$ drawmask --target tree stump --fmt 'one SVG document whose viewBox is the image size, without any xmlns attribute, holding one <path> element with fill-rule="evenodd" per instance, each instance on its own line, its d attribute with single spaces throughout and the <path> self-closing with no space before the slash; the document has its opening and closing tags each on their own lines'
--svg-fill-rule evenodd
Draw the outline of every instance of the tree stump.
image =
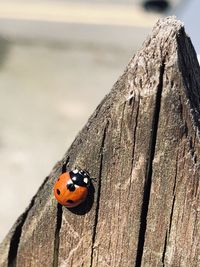
<svg viewBox="0 0 200 267">
<path fill-rule="evenodd" d="M 199 159 L 200 155 L 200 142 L 199 137 L 200 121 L 200 72 L 196 54 L 190 40 L 185 33 L 182 23 L 173 17 L 169 17 L 157 23 L 151 35 L 144 44 L 142 49 L 132 58 L 124 73 L 116 83 L 111 91 L 99 105 L 62 160 L 57 163 L 32 200 L 29 206 L 14 225 L 1 245 L 0 250 L 0 266 L 42 266 L 74 266 L 99 267 L 160 266 L 171 266 L 175 267 L 200 266 L 200 189 L 199 185 L 200 169 Z M 52 189 L 55 181 L 61 172 L 63 161 L 67 161 L 69 169 L 77 165 L 89 171 L 92 177 L 97 178 L 97 182 L 94 186 L 95 192 L 90 194 L 86 202 L 78 208 L 71 210 L 60 206 L 54 198 Z"/>
</svg>

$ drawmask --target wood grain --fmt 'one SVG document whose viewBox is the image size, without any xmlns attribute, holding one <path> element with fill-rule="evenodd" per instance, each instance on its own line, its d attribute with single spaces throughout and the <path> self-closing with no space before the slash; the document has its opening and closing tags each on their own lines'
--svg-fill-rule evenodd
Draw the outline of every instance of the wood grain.
<svg viewBox="0 0 200 267">
<path fill-rule="evenodd" d="M 113 87 L 109 95 L 105 97 L 69 149 L 62 160 L 58 162 L 33 199 L 29 207 L 10 231 L 0 247 L 0 266 L 69 266 L 104 267 L 111 266 L 115 267 L 144 266 L 200 266 L 200 210 L 199 187 L 200 167 L 199 163 L 200 149 L 199 135 L 200 91 L 200 71 L 195 52 L 190 40 L 185 33 L 182 23 L 173 17 L 169 17 L 159 21 L 154 28 L 151 35 L 144 44 L 142 49 L 132 58 L 125 71 Z M 60 173 L 64 161 L 67 161 L 69 169 L 77 165 L 88 170 L 97 180 L 86 202 L 78 208 L 70 210 L 62 207 L 55 202 L 52 189 L 55 180 Z"/>
</svg>

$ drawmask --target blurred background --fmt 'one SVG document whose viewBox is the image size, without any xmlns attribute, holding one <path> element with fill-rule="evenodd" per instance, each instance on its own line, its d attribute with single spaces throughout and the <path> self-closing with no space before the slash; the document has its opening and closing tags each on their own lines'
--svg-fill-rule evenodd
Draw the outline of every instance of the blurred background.
<svg viewBox="0 0 200 267">
<path fill-rule="evenodd" d="M 100 101 L 111 88 L 113 84 L 122 73 L 129 60 L 140 47 L 158 18 L 172 14 L 176 15 L 184 21 L 187 31 L 191 37 L 197 52 L 200 52 L 200 42 L 198 33 L 200 0 L 145 0 L 92 0 L 73 1 L 45 0 L 32 0 L 20 1 L 0 0 L 0 123 L 1 127 L 0 138 L 0 242 L 17 218 L 27 206 L 43 180 L 49 173 L 56 162 L 60 160 L 77 134 Z"/>
</svg>

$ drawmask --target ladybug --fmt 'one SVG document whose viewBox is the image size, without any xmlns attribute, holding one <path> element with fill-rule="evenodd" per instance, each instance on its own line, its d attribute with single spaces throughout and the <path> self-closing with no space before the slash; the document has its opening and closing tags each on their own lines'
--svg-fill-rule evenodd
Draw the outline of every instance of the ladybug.
<svg viewBox="0 0 200 267">
<path fill-rule="evenodd" d="M 59 176 L 59 177 L 55 183 L 54 188 L 54 193 L 55 197 L 59 203 L 69 208 L 71 208 L 75 207 L 79 205 L 85 201 L 87 197 L 89 188 L 91 184 L 92 179 L 87 171 L 75 169 L 68 172 L 65 172 Z"/>
</svg>

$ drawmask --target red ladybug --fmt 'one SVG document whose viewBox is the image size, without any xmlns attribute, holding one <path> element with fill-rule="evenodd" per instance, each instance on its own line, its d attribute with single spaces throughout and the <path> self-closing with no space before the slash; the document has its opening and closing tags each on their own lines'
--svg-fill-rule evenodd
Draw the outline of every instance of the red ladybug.
<svg viewBox="0 0 200 267">
<path fill-rule="evenodd" d="M 77 206 L 83 202 L 84 202 L 88 194 L 88 190 L 91 184 L 91 179 L 88 172 L 81 170 L 75 169 L 69 172 L 66 172 L 60 175 L 56 182 L 54 186 L 54 193 L 55 197 L 59 203 L 69 208 L 72 208 Z"/>
</svg>

